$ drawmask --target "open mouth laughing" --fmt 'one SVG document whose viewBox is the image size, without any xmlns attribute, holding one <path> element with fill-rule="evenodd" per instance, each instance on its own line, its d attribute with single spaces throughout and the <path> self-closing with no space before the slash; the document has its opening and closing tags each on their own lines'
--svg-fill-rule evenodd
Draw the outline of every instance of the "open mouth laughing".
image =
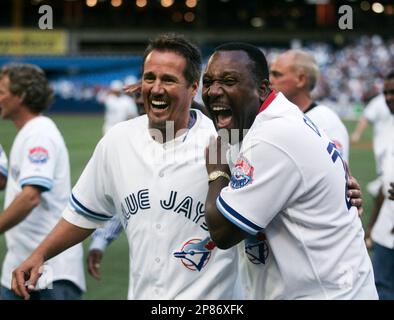
<svg viewBox="0 0 394 320">
<path fill-rule="evenodd" d="M 216 122 L 219 129 L 226 128 L 230 129 L 230 127 L 232 120 L 233 113 L 230 107 L 226 106 L 218 105 L 213 105 L 212 104 L 211 109 L 215 117 Z"/>
<path fill-rule="evenodd" d="M 167 102 L 163 100 L 156 99 L 151 101 L 151 105 L 153 109 L 164 110 L 169 106 L 169 102 L 168 104 Z"/>
</svg>

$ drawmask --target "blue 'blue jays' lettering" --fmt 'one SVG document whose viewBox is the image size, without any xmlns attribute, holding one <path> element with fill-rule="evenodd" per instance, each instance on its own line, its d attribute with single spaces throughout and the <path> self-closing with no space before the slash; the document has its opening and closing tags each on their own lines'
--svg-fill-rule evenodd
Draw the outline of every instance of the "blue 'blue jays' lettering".
<svg viewBox="0 0 394 320">
<path fill-rule="evenodd" d="M 204 205 L 202 202 L 194 200 L 191 196 L 187 196 L 177 201 L 178 193 L 177 191 L 170 191 L 169 197 L 165 200 L 161 200 L 159 201 L 161 208 L 167 211 L 171 211 L 177 214 L 181 214 L 188 219 L 199 225 L 203 230 L 208 231 L 204 218 L 205 214 Z M 149 189 L 143 189 L 135 193 L 132 193 L 125 198 L 121 204 L 121 208 L 123 216 L 125 219 L 125 225 L 131 216 L 136 214 L 140 210 L 150 209 L 151 207 L 149 193 Z"/>
<path fill-rule="evenodd" d="M 190 196 L 188 196 L 182 200 L 180 204 L 176 207 L 174 211 L 177 213 L 182 213 L 189 219 L 190 219 L 191 213 L 192 208 L 193 200 Z"/>
<path fill-rule="evenodd" d="M 150 208 L 149 197 L 149 190 L 147 189 L 143 189 L 139 191 L 138 190 L 137 196 L 133 193 L 129 195 L 124 199 L 124 203 L 121 204 L 121 209 L 124 217 L 127 221 L 129 219 L 131 215 L 135 215 L 138 211 L 139 209 L 143 210 L 148 209 Z"/>
<path fill-rule="evenodd" d="M 177 194 L 177 192 L 173 191 L 171 191 L 170 195 L 170 199 L 169 197 L 168 201 L 160 200 L 160 204 L 163 209 L 171 210 L 170 209 L 174 206 Z"/>
</svg>

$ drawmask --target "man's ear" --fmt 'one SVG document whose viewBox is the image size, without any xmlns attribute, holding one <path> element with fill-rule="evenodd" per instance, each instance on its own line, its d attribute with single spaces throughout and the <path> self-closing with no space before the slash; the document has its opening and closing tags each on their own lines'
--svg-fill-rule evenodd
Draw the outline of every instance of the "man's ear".
<svg viewBox="0 0 394 320">
<path fill-rule="evenodd" d="M 271 91 L 271 90 L 269 86 L 269 80 L 266 79 L 262 81 L 260 86 L 259 89 L 259 98 L 261 103 L 263 103 L 266 99 Z"/>
<path fill-rule="evenodd" d="M 305 88 L 307 84 L 308 79 L 306 74 L 303 72 L 298 72 L 297 75 L 297 80 L 296 87 L 300 89 Z"/>
<path fill-rule="evenodd" d="M 199 82 L 195 81 L 196 82 L 193 82 L 191 86 L 192 88 L 192 96 L 195 97 L 195 94 L 196 96 L 198 90 Z"/>
</svg>

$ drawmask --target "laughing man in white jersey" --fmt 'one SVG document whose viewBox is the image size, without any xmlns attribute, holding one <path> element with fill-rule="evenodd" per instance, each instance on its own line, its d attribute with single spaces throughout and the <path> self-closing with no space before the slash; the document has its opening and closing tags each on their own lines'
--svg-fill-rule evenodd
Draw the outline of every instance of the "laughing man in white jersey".
<svg viewBox="0 0 394 320">
<path fill-rule="evenodd" d="M 322 131 L 282 94 L 269 89 L 267 64 L 263 53 L 256 47 L 245 44 L 234 43 L 218 47 L 210 58 L 203 77 L 203 101 L 215 115 L 218 127 L 224 129 L 249 129 L 246 135 L 239 134 L 243 140 L 240 152 L 231 173 L 231 181 L 226 180 L 226 174 L 230 174 L 227 164 L 209 163 L 212 153 L 219 153 L 216 158 L 220 159 L 220 140 L 214 139 L 207 155 L 207 170 L 211 179 L 206 205 L 206 220 L 212 238 L 219 247 L 225 249 L 230 248 L 244 240 L 244 255 L 240 256 L 248 261 L 243 271 L 248 299 L 377 299 L 371 262 L 364 243 L 364 233 L 356 208 L 352 206 L 346 192 L 346 167 L 335 145 Z"/>
<path fill-rule="evenodd" d="M 32 255 L 14 271 L 13 288 L 17 294 L 29 299 L 30 293 L 22 281 L 26 276 L 33 285 L 39 277 L 38 269 L 48 257 L 52 257 L 70 246 L 83 240 L 117 212 L 120 216 L 129 242 L 129 256 L 131 265 L 129 299 L 230 299 L 234 297 L 237 262 L 237 253 L 235 249 L 225 250 L 218 249 L 211 239 L 204 218 L 204 205 L 208 189 L 208 177 L 205 169 L 204 152 L 210 136 L 216 134 L 213 123 L 199 111 L 189 111 L 193 97 L 197 91 L 201 70 L 201 57 L 198 49 L 180 36 L 162 36 L 150 43 L 144 55 L 142 87 L 146 115 L 115 125 L 99 142 L 93 155 L 72 192 L 70 205 L 64 212 L 62 220 Z M 171 122 L 176 136 L 166 130 Z"/>
</svg>

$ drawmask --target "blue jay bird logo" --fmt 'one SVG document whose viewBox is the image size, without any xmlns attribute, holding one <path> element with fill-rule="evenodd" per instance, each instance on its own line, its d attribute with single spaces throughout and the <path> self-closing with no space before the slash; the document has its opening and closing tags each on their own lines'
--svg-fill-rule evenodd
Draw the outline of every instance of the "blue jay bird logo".
<svg viewBox="0 0 394 320">
<path fill-rule="evenodd" d="M 196 238 L 188 240 L 182 247 L 179 252 L 174 252 L 174 257 L 179 258 L 184 266 L 190 270 L 195 271 L 201 271 L 205 267 L 209 260 L 211 256 L 211 252 L 217 245 L 208 237 L 203 240 Z"/>
<path fill-rule="evenodd" d="M 265 264 L 269 254 L 269 247 L 266 241 L 267 240 L 265 235 L 261 233 L 256 236 L 251 236 L 245 239 L 245 253 L 251 263 L 255 264 Z"/>
</svg>

